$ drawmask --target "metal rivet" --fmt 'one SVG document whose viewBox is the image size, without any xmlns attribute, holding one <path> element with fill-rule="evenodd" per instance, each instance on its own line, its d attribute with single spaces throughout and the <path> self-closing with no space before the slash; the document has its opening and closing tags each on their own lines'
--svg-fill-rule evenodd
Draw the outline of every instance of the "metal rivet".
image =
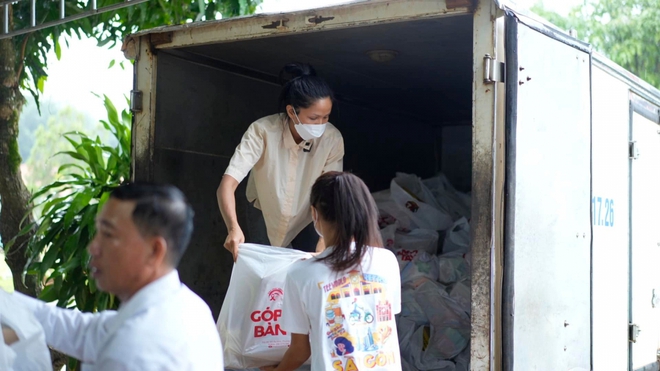
<svg viewBox="0 0 660 371">
<path fill-rule="evenodd" d="M 569 325 L 569 324 L 566 320 L 564 323 L 564 327 L 570 326 Z"/>
</svg>

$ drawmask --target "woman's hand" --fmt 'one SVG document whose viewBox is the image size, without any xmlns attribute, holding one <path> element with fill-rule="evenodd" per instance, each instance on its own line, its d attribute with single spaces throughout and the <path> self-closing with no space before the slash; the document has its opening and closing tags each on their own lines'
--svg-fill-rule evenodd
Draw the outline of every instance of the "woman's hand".
<svg viewBox="0 0 660 371">
<path fill-rule="evenodd" d="M 245 242 L 245 238 L 243 233 L 239 226 L 230 229 L 227 237 L 225 241 L 224 246 L 228 251 L 232 253 L 234 262 L 236 262 L 238 255 L 239 245 Z"/>
</svg>

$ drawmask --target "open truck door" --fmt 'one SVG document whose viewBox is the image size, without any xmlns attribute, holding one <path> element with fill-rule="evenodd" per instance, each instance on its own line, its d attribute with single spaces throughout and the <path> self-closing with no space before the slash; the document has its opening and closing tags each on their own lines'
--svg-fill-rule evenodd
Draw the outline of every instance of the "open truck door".
<svg viewBox="0 0 660 371">
<path fill-rule="evenodd" d="M 503 306 L 503 370 L 589 370 L 591 366 L 591 203 L 590 164 L 591 158 L 590 51 L 587 46 L 516 14 L 507 14 L 506 24 L 506 189 Z"/>
<path fill-rule="evenodd" d="M 631 140 L 629 145 L 630 155 L 630 263 L 629 354 L 629 370 L 658 371 L 657 356 L 660 332 L 660 291 L 658 263 L 660 259 L 660 193 L 658 189 L 660 182 L 660 111 L 658 107 L 631 93 L 630 110 L 630 126 Z"/>
</svg>

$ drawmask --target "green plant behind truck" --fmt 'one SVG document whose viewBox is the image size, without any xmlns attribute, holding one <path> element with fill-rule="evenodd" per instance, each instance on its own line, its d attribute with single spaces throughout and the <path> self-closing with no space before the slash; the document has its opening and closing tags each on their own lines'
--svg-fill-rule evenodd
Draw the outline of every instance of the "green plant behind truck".
<svg viewBox="0 0 660 371">
<path fill-rule="evenodd" d="M 28 243 L 29 261 L 23 274 L 34 275 L 45 285 L 38 298 L 48 302 L 57 301 L 57 306 L 78 309 L 89 313 L 117 307 L 118 303 L 113 296 L 98 291 L 94 281 L 89 275 L 87 247 L 95 233 L 95 218 L 112 191 L 130 176 L 130 136 L 131 114 L 127 109 L 119 113 L 108 97 L 103 98 L 108 120 L 101 120 L 102 125 L 117 141 L 117 145 L 109 146 L 102 142 L 98 136 L 94 140 L 82 132 L 71 132 L 63 134 L 71 146 L 71 150 L 60 152 L 55 156 L 65 156 L 69 160 L 58 169 L 56 181 L 43 187 L 32 196 L 33 210 L 37 209 L 39 216 L 36 222 L 24 226 L 19 236 L 33 229 L 35 233 Z M 11 250 L 12 240 L 7 245 L 7 251 Z"/>
</svg>

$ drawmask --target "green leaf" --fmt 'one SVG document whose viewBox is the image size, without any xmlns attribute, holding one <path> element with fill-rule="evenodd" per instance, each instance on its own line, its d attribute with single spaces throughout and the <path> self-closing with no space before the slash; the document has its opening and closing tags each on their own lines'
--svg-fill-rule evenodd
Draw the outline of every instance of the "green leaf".
<svg viewBox="0 0 660 371">
<path fill-rule="evenodd" d="M 46 273 L 47 270 L 51 268 L 53 264 L 58 257 L 59 249 L 57 246 L 53 245 L 48 249 L 40 265 L 40 270 L 42 275 Z"/>
<path fill-rule="evenodd" d="M 47 285 L 42 291 L 39 295 L 39 299 L 40 299 L 45 302 L 52 302 L 58 299 L 58 292 L 54 289 L 54 285 Z"/>
<path fill-rule="evenodd" d="M 57 152 L 54 156 L 62 155 L 66 155 L 78 160 L 85 162 L 88 162 L 88 159 L 84 156 L 79 153 L 70 151 L 60 151 L 62 152 Z"/>
<path fill-rule="evenodd" d="M 86 170 L 79 165 L 72 163 L 67 163 L 69 164 L 65 164 L 59 167 L 57 171 L 58 174 L 64 174 L 64 170 L 71 168 L 75 168 L 80 170 L 84 173 L 85 171 Z"/>
<path fill-rule="evenodd" d="M 61 60 L 61 47 L 59 42 L 57 38 L 54 39 L 55 51 L 56 57 L 58 61 Z"/>
<path fill-rule="evenodd" d="M 39 92 L 43 94 L 44 92 L 44 85 L 47 79 L 47 76 L 42 76 L 38 78 L 37 83 L 37 87 Z"/>
<path fill-rule="evenodd" d="M 114 59 L 112 60 L 111 60 L 109 64 L 108 69 L 112 68 L 115 64 L 116 61 Z"/>
<path fill-rule="evenodd" d="M 87 189 L 79 193 L 75 196 L 68 209 L 64 217 L 64 222 L 65 226 L 69 226 L 71 223 L 75 215 L 76 215 L 89 203 L 93 196 L 93 190 Z"/>
</svg>

